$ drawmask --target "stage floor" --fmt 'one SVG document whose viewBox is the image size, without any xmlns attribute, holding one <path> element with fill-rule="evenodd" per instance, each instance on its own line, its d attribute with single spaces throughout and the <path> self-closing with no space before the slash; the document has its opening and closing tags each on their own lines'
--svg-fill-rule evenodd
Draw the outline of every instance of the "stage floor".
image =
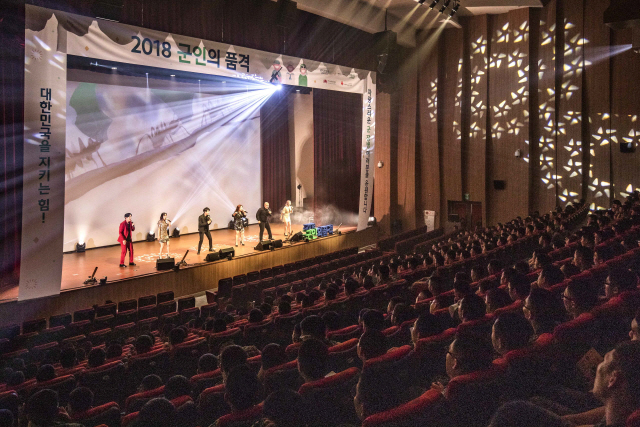
<svg viewBox="0 0 640 427">
<path fill-rule="evenodd" d="M 156 273 L 156 261 L 159 255 L 159 242 L 134 242 L 134 258 L 135 266 L 128 266 L 128 253 L 125 262 L 126 267 L 119 267 L 120 253 L 120 246 L 105 247 L 88 250 L 83 253 L 72 253 L 64 254 L 61 283 L 61 292 L 68 291 L 84 287 L 83 282 L 92 274 L 94 267 L 98 267 L 96 278 L 102 278 L 107 276 L 107 282 L 131 278 Z M 246 256 L 261 253 L 253 248 L 258 244 L 259 226 L 254 224 L 245 229 L 245 246 L 240 245 L 235 249 L 235 231 L 227 229 L 211 230 L 214 251 L 228 247 L 234 247 L 236 257 Z M 178 263 L 189 249 L 186 261 L 189 265 L 203 263 L 208 253 L 208 241 L 205 235 L 201 253 L 197 256 L 197 248 L 200 234 L 196 233 L 170 239 L 170 253 Z M 18 299 L 18 286 L 3 290 L 0 294 L 0 302 Z M 283 224 L 271 224 L 273 238 L 285 240 Z M 340 231 L 344 232 L 355 231 L 355 226 L 347 227 L 341 226 Z M 302 225 L 292 224 L 293 232 L 302 231 Z M 266 230 L 264 238 L 268 237 Z"/>
</svg>

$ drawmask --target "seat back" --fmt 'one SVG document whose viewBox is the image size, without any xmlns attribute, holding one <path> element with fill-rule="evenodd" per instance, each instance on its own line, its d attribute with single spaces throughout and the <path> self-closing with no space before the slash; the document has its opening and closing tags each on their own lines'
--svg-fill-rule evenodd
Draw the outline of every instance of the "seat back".
<svg viewBox="0 0 640 427">
<path fill-rule="evenodd" d="M 121 425 L 120 406 L 115 402 L 109 402 L 102 405 L 95 406 L 87 411 L 71 416 L 71 421 L 79 423 L 87 427 L 96 427 L 102 425 L 106 425 L 110 427 L 118 427 Z"/>
<path fill-rule="evenodd" d="M 297 361 L 293 360 L 284 364 L 269 369 L 264 372 L 263 380 L 266 396 L 273 391 L 283 388 L 289 388 L 295 390 L 297 390 L 304 382 L 297 369 Z"/>
<path fill-rule="evenodd" d="M 479 371 L 453 378 L 449 383 L 445 392 L 445 396 L 451 408 L 456 408 L 451 413 L 456 425 L 472 427 L 486 427 L 493 413 L 499 408 L 504 370 L 496 366 L 484 371 Z"/>
<path fill-rule="evenodd" d="M 48 381 L 42 382 L 38 382 L 31 388 L 27 391 L 26 395 L 32 395 L 41 390 L 48 389 L 55 390 L 58 394 L 58 398 L 60 406 L 67 406 L 69 395 L 76 386 L 76 378 L 72 375 L 66 375 L 64 376 L 58 377 Z"/>
<path fill-rule="evenodd" d="M 95 314 L 95 310 L 92 308 L 88 308 L 86 309 L 78 310 L 73 313 L 73 320 L 74 322 L 78 322 L 85 321 L 86 320 L 90 322 L 94 320 Z"/>
<path fill-rule="evenodd" d="M 158 375 L 164 379 L 166 379 L 168 374 L 169 360 L 169 354 L 163 349 L 159 349 L 151 352 L 139 355 L 133 356 L 129 359 L 127 373 L 127 380 L 129 383 L 129 390 L 135 390 L 145 376 L 153 374 Z"/>
<path fill-rule="evenodd" d="M 239 343 L 242 336 L 242 332 L 240 328 L 233 328 L 222 332 L 216 333 L 212 333 L 208 336 L 208 340 L 210 351 L 214 354 L 218 354 L 220 350 L 221 345 L 227 342 Z"/>
<path fill-rule="evenodd" d="M 175 299 L 173 291 L 166 291 L 157 294 L 157 304 L 161 304 L 165 302 L 169 302 L 174 300 Z"/>
<path fill-rule="evenodd" d="M 225 415 L 217 419 L 216 423 L 216 427 L 230 427 L 251 426 L 255 422 L 261 419 L 263 411 L 263 405 L 261 402 L 260 404 L 244 410 Z"/>
<path fill-rule="evenodd" d="M 223 278 L 225 279 L 220 279 L 218 283 L 218 297 L 227 298 L 231 297 L 231 291 L 233 284 L 233 279 L 231 278 Z"/>
<path fill-rule="evenodd" d="M 191 341 L 176 345 L 172 351 L 171 360 L 171 370 L 174 375 L 182 375 L 189 378 L 197 373 L 199 357 L 208 352 L 208 347 L 206 338 L 202 337 Z"/>
<path fill-rule="evenodd" d="M 47 322 L 45 318 L 40 318 L 38 319 L 30 320 L 23 322 L 22 329 L 22 333 L 25 334 L 36 332 L 39 332 L 45 329 L 47 325 Z"/>
<path fill-rule="evenodd" d="M 175 300 L 170 300 L 172 301 L 168 301 L 161 303 L 160 302 L 157 306 L 158 310 L 157 315 L 158 317 L 162 317 L 163 315 L 176 312 L 176 309 L 177 305 Z"/>
<path fill-rule="evenodd" d="M 178 306 L 178 312 L 180 312 L 186 309 L 193 308 L 194 308 L 196 304 L 195 297 L 191 296 L 187 297 L 178 299 L 177 308 Z"/>
<path fill-rule="evenodd" d="M 162 386 L 155 389 L 133 394 L 127 397 L 125 401 L 125 405 L 124 409 L 127 414 L 139 411 L 145 403 L 153 398 L 163 396 L 165 387 Z"/>
<path fill-rule="evenodd" d="M 336 425 L 342 423 L 357 423 L 357 418 L 351 394 L 351 390 L 358 381 L 360 369 L 354 367 L 325 378 L 315 381 L 303 384 L 298 391 L 303 398 L 305 409 L 312 419 L 311 424 L 328 425 Z"/>
<path fill-rule="evenodd" d="M 120 401 L 123 396 L 124 390 L 122 385 L 125 383 L 125 378 L 126 370 L 124 365 L 121 361 L 117 360 L 98 367 L 85 370 L 80 377 L 80 383 L 94 391 L 94 404 L 99 405 L 113 401 Z"/>
<path fill-rule="evenodd" d="M 446 407 L 443 394 L 434 389 L 430 389 L 417 398 L 390 410 L 378 413 L 367 417 L 362 423 L 362 427 L 412 427 L 426 425 L 438 425 L 442 422 L 445 426 L 444 418 L 446 418 Z"/>
<path fill-rule="evenodd" d="M 138 298 L 138 308 L 154 305 L 154 307 L 157 303 L 157 299 L 156 295 L 146 295 L 148 296 L 143 296 Z"/>
<path fill-rule="evenodd" d="M 244 341 L 246 345 L 254 345 L 258 348 L 263 348 L 267 344 L 271 343 L 271 333 L 274 329 L 274 323 L 273 319 L 268 319 L 264 321 L 256 324 L 250 324 L 245 327 L 244 332 Z"/>
<path fill-rule="evenodd" d="M 202 391 L 198 399 L 198 409 L 201 415 L 201 425 L 209 425 L 216 421 L 217 419 L 230 412 L 230 408 L 224 399 L 225 389 L 224 383 L 216 386 L 208 388 Z"/>
<path fill-rule="evenodd" d="M 49 318 L 49 327 L 51 328 L 59 326 L 68 326 L 72 321 L 72 315 L 69 313 L 64 313 L 62 314 L 54 315 Z"/>
<path fill-rule="evenodd" d="M 118 303 L 117 310 L 118 312 L 122 312 L 130 310 L 134 310 L 138 308 L 138 301 L 134 299 L 130 299 L 130 300 L 121 301 Z"/>
<path fill-rule="evenodd" d="M 109 303 L 111 304 L 107 304 L 101 305 L 96 307 L 96 317 L 100 317 L 104 316 L 111 315 L 115 316 L 117 311 L 117 305 L 114 303 Z"/>
</svg>

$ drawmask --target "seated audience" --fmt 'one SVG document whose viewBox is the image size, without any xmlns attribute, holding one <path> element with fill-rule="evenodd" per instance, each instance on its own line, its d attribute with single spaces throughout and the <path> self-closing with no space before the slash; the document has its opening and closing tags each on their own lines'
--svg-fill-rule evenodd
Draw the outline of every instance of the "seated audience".
<svg viewBox="0 0 640 427">
<path fill-rule="evenodd" d="M 533 328 L 527 320 L 522 314 L 510 313 L 503 313 L 497 318 L 493 324 L 491 339 L 495 351 L 500 355 L 504 355 L 510 351 L 520 349 L 529 345 L 533 336 L 534 332 Z"/>
<path fill-rule="evenodd" d="M 572 280 L 567 286 L 562 296 L 567 313 L 574 319 L 584 313 L 588 313 L 598 303 L 598 296 L 594 287 L 589 280 Z"/>
<path fill-rule="evenodd" d="M 52 380 L 56 378 L 56 372 L 53 366 L 49 364 L 45 364 L 40 366 L 37 371 L 36 378 L 38 383 L 44 382 Z"/>
<path fill-rule="evenodd" d="M 69 346 L 62 349 L 60 355 L 60 362 L 61 368 L 66 369 L 70 369 L 76 366 L 78 362 L 77 359 L 77 354 L 75 349 L 73 346 Z"/>
<path fill-rule="evenodd" d="M 249 324 L 250 323 L 259 323 L 263 321 L 264 320 L 264 316 L 263 312 L 259 309 L 254 308 L 250 311 L 248 319 Z"/>
<path fill-rule="evenodd" d="M 369 359 L 378 357 L 386 353 L 388 349 L 388 346 L 386 337 L 381 331 L 375 330 L 370 330 L 363 333 L 360 338 L 358 343 L 357 350 L 358 357 L 364 362 Z"/>
<path fill-rule="evenodd" d="M 507 289 L 512 300 L 512 301 L 523 300 L 527 297 L 529 293 L 531 288 L 531 284 L 524 275 L 518 273 L 509 281 Z"/>
<path fill-rule="evenodd" d="M 399 383 L 395 376 L 386 370 L 381 371 L 376 369 L 364 369 L 361 374 L 358 382 L 356 386 L 356 392 L 354 398 L 354 407 L 359 419 L 362 420 L 374 414 L 386 411 L 398 406 L 402 403 Z"/>
<path fill-rule="evenodd" d="M 164 394 L 167 399 L 172 400 L 179 397 L 191 394 L 191 385 L 189 379 L 181 375 L 175 375 L 168 380 L 165 386 Z"/>
<path fill-rule="evenodd" d="M 135 423 L 135 427 L 172 427 L 177 426 L 177 412 L 175 407 L 168 399 L 160 397 L 161 398 L 154 398 L 145 403 L 141 410 L 139 411 L 139 415 Z"/>
<path fill-rule="evenodd" d="M 298 370 L 305 382 L 312 382 L 324 378 L 329 371 L 328 366 L 328 348 L 325 343 L 315 338 L 308 338 L 302 342 L 299 348 L 297 362 Z"/>
<path fill-rule="evenodd" d="M 590 269 L 593 265 L 593 251 L 591 248 L 584 246 L 578 246 L 574 253 L 574 258 L 572 264 L 579 268 L 580 271 L 584 271 Z"/>
<path fill-rule="evenodd" d="M 122 345 L 116 342 L 114 342 L 109 344 L 106 350 L 106 359 L 108 360 L 118 358 L 122 357 L 123 351 Z"/>
<path fill-rule="evenodd" d="M 100 348 L 93 348 L 89 353 L 87 359 L 87 368 L 93 368 L 101 366 L 105 363 L 106 359 L 106 353 L 104 349 Z"/>
<path fill-rule="evenodd" d="M 607 298 L 618 296 L 621 292 L 637 291 L 637 281 L 638 279 L 637 274 L 629 270 L 618 268 L 620 269 L 612 269 L 607 276 L 605 283 L 605 294 Z"/>
<path fill-rule="evenodd" d="M 537 288 L 533 288 L 525 301 L 523 307 L 523 313 L 532 326 L 536 334 L 536 338 L 545 333 L 553 333 L 553 331 L 565 318 L 564 310 L 560 301 L 553 293 L 545 289 Z"/>
<path fill-rule="evenodd" d="M 564 276 L 560 268 L 552 264 L 543 267 L 538 276 L 538 279 L 536 283 L 537 287 L 547 289 L 555 285 L 560 283 L 564 280 Z"/>
<path fill-rule="evenodd" d="M 223 380 L 226 384 L 226 380 L 230 372 L 237 366 L 246 365 L 247 361 L 247 354 L 245 350 L 241 347 L 237 345 L 229 345 L 222 350 L 219 357 L 219 363 L 222 374 Z"/>
<path fill-rule="evenodd" d="M 484 299 L 486 307 L 486 313 L 492 313 L 496 310 L 500 308 L 505 307 L 511 304 L 512 302 L 511 298 L 506 290 L 501 288 L 494 288 L 487 291 Z"/>
<path fill-rule="evenodd" d="M 384 329 L 384 315 L 381 311 L 366 309 L 362 316 L 362 327 L 364 332 L 371 329 L 380 330 L 380 331 Z"/>
<path fill-rule="evenodd" d="M 163 385 L 162 379 L 157 375 L 152 374 L 144 377 L 137 389 L 139 393 L 157 389 Z"/>
<path fill-rule="evenodd" d="M 6 409 L 0 409 L 0 427 L 14 427 L 14 416 L 12 412 L 10 410 Z"/>
<path fill-rule="evenodd" d="M 306 425 L 303 401 L 302 397 L 294 390 L 283 388 L 273 392 L 264 400 L 263 415 L 263 419 L 254 425 L 254 427 L 302 427 Z"/>
<path fill-rule="evenodd" d="M 437 317 L 430 313 L 422 313 L 416 320 L 411 330 L 411 337 L 414 347 L 419 339 L 437 335 L 445 331 L 441 321 Z"/>
<path fill-rule="evenodd" d="M 135 342 L 134 346 L 137 354 L 141 354 L 148 353 L 152 348 L 154 344 L 154 340 L 150 335 L 142 335 L 138 336 Z"/>
<path fill-rule="evenodd" d="M 239 365 L 232 369 L 227 378 L 225 385 L 225 400 L 230 406 L 232 413 L 242 411 L 250 408 L 261 402 L 264 393 L 263 388 L 256 375 L 247 365 Z"/>
<path fill-rule="evenodd" d="M 458 311 L 458 315 L 462 323 L 480 319 L 484 317 L 486 313 L 486 305 L 483 299 L 479 296 L 475 294 L 469 294 L 464 297 L 460 302 Z"/>
<path fill-rule="evenodd" d="M 67 407 L 67 411 L 69 415 L 73 417 L 75 415 L 83 413 L 87 411 L 93 407 L 93 403 L 94 395 L 90 389 L 86 387 L 78 387 L 71 392 L 69 396 L 69 401 Z"/>
<path fill-rule="evenodd" d="M 169 350 L 173 349 L 176 345 L 181 344 L 183 343 L 185 339 L 187 334 L 185 332 L 182 328 L 175 328 L 170 331 L 169 336 Z"/>
<path fill-rule="evenodd" d="M 214 371 L 218 368 L 218 359 L 214 355 L 210 353 L 206 353 L 201 356 L 198 361 L 198 365 L 197 374 L 201 374 Z"/>
<path fill-rule="evenodd" d="M 80 424 L 65 422 L 59 411 L 58 394 L 54 391 L 49 389 L 45 389 L 37 392 L 30 397 L 25 405 L 24 412 L 29 423 L 29 427 L 47 427 L 51 426 L 74 427 L 83 427 Z"/>
<path fill-rule="evenodd" d="M 265 346 L 262 351 L 261 356 L 261 366 L 260 370 L 258 374 L 258 378 L 262 381 L 265 371 L 271 368 L 282 365 L 288 361 L 288 359 L 284 348 L 278 344 L 272 343 Z"/>
</svg>

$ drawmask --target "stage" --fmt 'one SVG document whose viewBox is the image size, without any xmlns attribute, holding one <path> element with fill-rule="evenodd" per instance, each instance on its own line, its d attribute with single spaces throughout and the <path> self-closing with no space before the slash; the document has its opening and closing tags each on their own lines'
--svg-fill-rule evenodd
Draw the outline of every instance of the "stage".
<svg viewBox="0 0 640 427">
<path fill-rule="evenodd" d="M 272 251 L 258 251 L 253 249 L 258 241 L 259 225 L 251 225 L 245 231 L 245 246 L 235 247 L 235 231 L 227 229 L 211 231 L 214 250 L 226 247 L 234 247 L 237 255 L 230 261 L 225 259 L 213 262 L 205 262 L 208 242 L 205 236 L 202 253 L 197 256 L 198 234 L 191 234 L 171 239 L 171 254 L 179 261 L 188 248 L 187 264 L 178 271 L 156 271 L 156 262 L 159 246 L 158 242 L 134 242 L 134 260 L 137 265 L 129 267 L 127 257 L 125 267 L 119 267 L 120 246 L 91 249 L 83 253 L 68 253 L 63 255 L 63 269 L 60 295 L 18 302 L 17 298 L 18 290 L 17 286 L 4 291 L 0 305 L 0 318 L 9 319 L 16 323 L 35 318 L 82 309 L 109 299 L 115 302 L 164 291 L 171 290 L 179 297 L 217 288 L 219 279 L 284 264 L 351 247 L 363 247 L 377 242 L 378 230 L 375 226 L 356 233 L 354 226 L 340 228 L 342 235 L 336 234 L 308 242 L 284 243 L 283 247 Z M 96 279 L 107 277 L 107 285 L 84 285 L 83 283 L 97 265 Z M 283 224 L 272 224 L 273 237 L 284 241 Z M 302 225 L 293 224 L 294 232 L 301 231 Z"/>
</svg>

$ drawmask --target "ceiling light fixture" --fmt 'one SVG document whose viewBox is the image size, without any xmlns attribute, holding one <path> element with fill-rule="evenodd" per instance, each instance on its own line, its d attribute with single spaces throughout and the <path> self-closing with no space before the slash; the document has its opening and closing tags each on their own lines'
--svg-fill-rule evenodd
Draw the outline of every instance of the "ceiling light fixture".
<svg viewBox="0 0 640 427">
<path fill-rule="evenodd" d="M 460 4 L 459 2 L 455 2 L 454 5 L 451 10 L 449 16 L 452 17 L 456 14 L 460 6 Z"/>
<path fill-rule="evenodd" d="M 429 8 L 431 9 L 434 9 L 437 4 L 438 4 L 439 0 L 432 0 L 434 1 L 430 4 Z"/>
<path fill-rule="evenodd" d="M 423 5 L 426 1 L 427 0 L 418 0 L 419 5 Z"/>
<path fill-rule="evenodd" d="M 441 9 L 440 8 L 440 13 L 444 13 L 447 8 L 451 2 L 451 0 L 445 0 Z"/>
</svg>

